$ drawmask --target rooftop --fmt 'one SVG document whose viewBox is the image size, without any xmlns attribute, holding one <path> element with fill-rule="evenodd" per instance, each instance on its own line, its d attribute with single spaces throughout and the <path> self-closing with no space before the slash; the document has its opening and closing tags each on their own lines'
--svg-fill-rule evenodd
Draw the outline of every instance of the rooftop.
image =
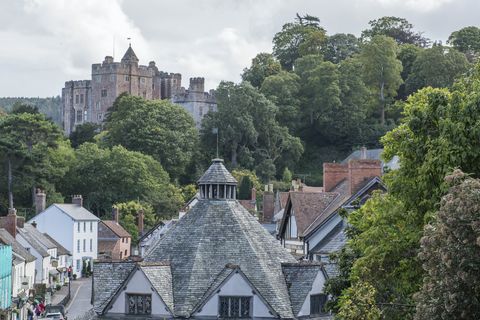
<svg viewBox="0 0 480 320">
<path fill-rule="evenodd" d="M 77 220 L 97 221 L 101 220 L 100 219 L 92 213 L 82 206 L 81 206 L 77 204 L 54 204 L 51 206 L 54 206 L 61 210 L 61 211 L 69 216 L 74 220 L 79 221 Z"/>
<path fill-rule="evenodd" d="M 0 240 L 1 240 L 5 243 L 12 246 L 12 251 L 19 255 L 20 256 L 28 262 L 34 261 L 37 259 L 25 249 L 6 229 L 0 228 Z"/>
<path fill-rule="evenodd" d="M 131 236 L 120 224 L 115 221 L 111 220 L 102 220 L 101 223 L 102 223 L 106 226 L 114 233 L 119 237 L 121 238 L 130 237 L 131 239 Z"/>
<path fill-rule="evenodd" d="M 199 184 L 218 184 L 216 183 L 225 184 L 237 184 L 237 181 L 225 167 L 222 159 L 213 159 L 211 166 L 207 170 L 198 181 Z"/>
</svg>

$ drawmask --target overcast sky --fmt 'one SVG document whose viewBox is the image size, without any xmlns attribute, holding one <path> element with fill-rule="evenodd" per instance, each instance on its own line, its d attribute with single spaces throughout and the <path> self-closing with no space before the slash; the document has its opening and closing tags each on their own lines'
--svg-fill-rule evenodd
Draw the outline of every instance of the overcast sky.
<svg viewBox="0 0 480 320">
<path fill-rule="evenodd" d="M 90 79 L 91 64 L 101 62 L 106 55 L 112 55 L 115 47 L 115 60 L 120 60 L 128 45 L 127 37 L 131 37 L 132 46 L 143 65 L 154 59 L 161 70 L 182 73 L 184 87 L 188 85 L 188 77 L 201 76 L 206 77 L 206 89 L 215 88 L 221 80 L 239 81 L 242 70 L 258 52 L 271 52 L 271 40 L 283 24 L 294 19 L 296 13 L 318 16 L 328 33 L 352 33 L 358 36 L 367 26 L 369 20 L 391 15 L 406 18 L 430 39 L 446 41 L 451 32 L 470 25 L 479 25 L 480 1 L 475 0 L 242 0 L 91 0 L 0 0 L 0 38 L 2 45 L 0 52 L 0 96 L 51 96 L 60 94 L 65 81 L 70 80 Z"/>
</svg>

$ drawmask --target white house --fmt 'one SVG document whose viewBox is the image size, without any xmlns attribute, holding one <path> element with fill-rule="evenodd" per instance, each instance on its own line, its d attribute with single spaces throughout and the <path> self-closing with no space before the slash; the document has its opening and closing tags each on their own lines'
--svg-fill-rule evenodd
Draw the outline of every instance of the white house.
<svg viewBox="0 0 480 320">
<path fill-rule="evenodd" d="M 24 228 L 17 227 L 16 240 L 30 253 L 36 258 L 35 269 L 35 283 L 41 283 L 49 285 L 50 283 L 50 271 L 54 268 L 51 262 L 56 260 L 57 256 L 57 247 L 51 242 L 31 224 L 25 223 Z"/>
<path fill-rule="evenodd" d="M 77 277 L 81 277 L 82 268 L 85 262 L 91 265 L 94 259 L 97 259 L 98 249 L 98 223 L 100 219 L 82 206 L 83 203 L 81 194 L 73 197 L 72 204 L 54 204 L 38 214 L 28 222 L 35 222 L 38 229 L 42 232 L 48 233 L 51 237 L 65 248 L 72 254 L 73 272 Z"/>
</svg>

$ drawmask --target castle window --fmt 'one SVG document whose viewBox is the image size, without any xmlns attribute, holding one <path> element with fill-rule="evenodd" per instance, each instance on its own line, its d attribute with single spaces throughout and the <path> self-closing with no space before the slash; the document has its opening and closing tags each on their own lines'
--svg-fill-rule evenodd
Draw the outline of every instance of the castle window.
<svg viewBox="0 0 480 320">
<path fill-rule="evenodd" d="M 84 101 L 84 94 L 80 94 L 80 103 L 82 103 L 83 105 Z"/>
<path fill-rule="evenodd" d="M 130 81 L 130 76 L 129 75 L 125 75 L 125 81 Z"/>
<path fill-rule="evenodd" d="M 77 123 L 82 122 L 83 112 L 82 110 L 77 110 L 76 113 L 76 121 Z"/>
<path fill-rule="evenodd" d="M 79 102 L 79 97 L 78 93 L 75 97 L 75 103 L 78 104 Z"/>
<path fill-rule="evenodd" d="M 145 78 L 143 76 L 141 79 L 141 83 L 145 83 Z"/>
<path fill-rule="evenodd" d="M 202 116 L 203 116 L 203 107 L 200 107 L 199 110 L 199 115 Z"/>
<path fill-rule="evenodd" d="M 310 315 L 318 315 L 324 313 L 324 306 L 327 300 L 327 295 L 323 294 L 318 294 L 314 295 L 310 295 Z"/>
<path fill-rule="evenodd" d="M 151 314 L 151 302 L 152 302 L 150 294 L 126 294 L 127 298 L 127 308 L 126 313 L 129 314 L 136 314 L 140 315 L 147 314 Z"/>
<path fill-rule="evenodd" d="M 110 81 L 113 82 L 115 81 L 115 76 L 116 75 L 112 74 L 110 76 Z"/>
<path fill-rule="evenodd" d="M 244 297 L 224 296 L 220 296 L 219 299 L 219 313 L 221 318 L 252 318 L 251 312 L 252 308 L 251 307 L 252 300 L 251 297 Z"/>
<path fill-rule="evenodd" d="M 95 82 L 100 83 L 101 81 L 101 77 L 102 76 L 98 75 L 94 77 Z"/>
<path fill-rule="evenodd" d="M 106 89 L 102 89 L 101 92 L 101 97 L 107 97 L 107 90 Z"/>
<path fill-rule="evenodd" d="M 103 114 L 102 113 L 98 113 L 97 115 L 97 119 L 100 120 L 104 119 L 103 118 Z"/>
<path fill-rule="evenodd" d="M 95 104 L 96 110 L 99 110 L 100 108 L 100 102 L 97 101 Z"/>
</svg>

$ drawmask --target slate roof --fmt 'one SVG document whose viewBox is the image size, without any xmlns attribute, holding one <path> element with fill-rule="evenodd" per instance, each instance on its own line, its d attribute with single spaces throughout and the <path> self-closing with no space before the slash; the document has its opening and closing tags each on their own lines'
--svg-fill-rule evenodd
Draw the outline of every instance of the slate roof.
<svg viewBox="0 0 480 320">
<path fill-rule="evenodd" d="M 283 264 L 282 267 L 289 292 L 292 307 L 294 316 L 297 316 L 312 287 L 314 281 L 317 275 L 322 268 L 322 264 L 318 263 L 296 263 L 294 264 Z"/>
<path fill-rule="evenodd" d="M 316 219 L 320 216 L 333 200 L 339 196 L 339 194 L 335 192 L 315 192 L 311 193 L 305 192 L 290 192 L 290 196 L 286 208 L 287 212 L 291 206 L 294 212 L 297 229 L 299 236 L 303 236 L 306 230 L 312 223 Z M 286 214 L 283 215 L 281 231 L 286 222 Z"/>
<path fill-rule="evenodd" d="M 333 228 L 331 232 L 311 250 L 312 253 L 319 254 L 323 254 L 328 255 L 328 254 L 340 251 L 345 245 L 347 241 L 347 238 L 345 233 L 345 229 L 342 222 L 334 228 Z"/>
<path fill-rule="evenodd" d="M 138 58 L 131 47 L 130 45 L 129 47 L 122 58 L 122 62 L 138 62 L 139 60 Z"/>
<path fill-rule="evenodd" d="M 173 284 L 174 312 L 176 317 L 189 317 L 218 275 L 228 263 L 238 265 L 249 280 L 275 312 L 283 318 L 293 318 L 289 300 L 289 296 L 281 266 L 285 262 L 295 262 L 294 258 L 263 228 L 253 216 L 235 200 L 211 201 L 203 198 L 189 213 L 181 219 L 160 239 L 150 247 L 145 256 L 145 261 L 150 262 L 170 260 Z"/>
<path fill-rule="evenodd" d="M 43 235 L 57 247 L 57 256 L 66 255 L 71 255 L 71 252 L 69 251 L 65 248 L 59 243 L 49 235 L 47 233 L 43 233 Z"/>
<path fill-rule="evenodd" d="M 165 222 L 161 221 L 160 221 L 146 232 L 139 238 L 138 242 L 140 242 L 147 237 L 158 228 L 162 228 L 165 224 Z"/>
<path fill-rule="evenodd" d="M 0 228 L 0 240 L 9 245 L 12 246 L 12 251 L 19 255 L 20 256 L 28 262 L 31 262 L 36 260 L 36 258 L 25 249 L 6 229 Z"/>
<path fill-rule="evenodd" d="M 21 235 L 31 246 L 33 248 L 43 257 L 48 257 L 49 255 L 46 249 L 53 249 L 57 246 L 49 240 L 37 229 L 31 225 L 27 223 L 25 223 L 23 228 L 17 227 L 17 233 Z"/>
<path fill-rule="evenodd" d="M 111 220 L 102 220 L 101 223 L 102 223 L 106 226 L 114 233 L 119 237 L 121 238 L 124 237 L 130 237 L 131 239 L 131 236 L 120 224 L 115 221 Z"/>
<path fill-rule="evenodd" d="M 93 295 L 92 299 L 94 302 L 93 308 L 96 313 L 103 313 L 113 297 L 120 289 L 135 267 L 135 263 L 127 261 L 117 262 L 111 262 L 95 261 L 94 264 L 93 289 Z"/>
<path fill-rule="evenodd" d="M 96 221 L 101 220 L 85 208 L 79 205 L 75 204 L 54 204 L 52 205 L 56 207 L 69 216 L 73 219 L 78 221 L 79 220 Z"/>
<path fill-rule="evenodd" d="M 141 269 L 149 280 L 168 308 L 173 312 L 174 306 L 173 296 L 172 281 L 172 276 L 170 267 L 169 263 L 164 263 L 161 262 L 157 263 L 140 263 L 140 267 Z"/>
<path fill-rule="evenodd" d="M 379 160 L 381 160 L 383 166 L 392 169 L 398 169 L 400 166 L 399 160 L 398 156 L 394 156 L 391 160 L 386 163 L 383 161 L 382 157 L 383 149 L 379 148 L 381 149 L 367 149 L 366 152 L 366 159 Z M 362 158 L 361 150 L 356 150 L 351 153 L 348 157 L 344 159 L 341 163 L 348 163 L 349 160 L 357 160 Z"/>
<path fill-rule="evenodd" d="M 280 206 L 282 209 L 285 208 L 286 204 L 288 200 L 289 192 L 279 192 L 279 196 Z"/>
<path fill-rule="evenodd" d="M 202 176 L 198 181 L 199 184 L 213 184 L 217 183 L 236 184 L 237 180 L 233 177 L 223 164 L 223 159 L 213 159 L 212 164 Z"/>
</svg>

